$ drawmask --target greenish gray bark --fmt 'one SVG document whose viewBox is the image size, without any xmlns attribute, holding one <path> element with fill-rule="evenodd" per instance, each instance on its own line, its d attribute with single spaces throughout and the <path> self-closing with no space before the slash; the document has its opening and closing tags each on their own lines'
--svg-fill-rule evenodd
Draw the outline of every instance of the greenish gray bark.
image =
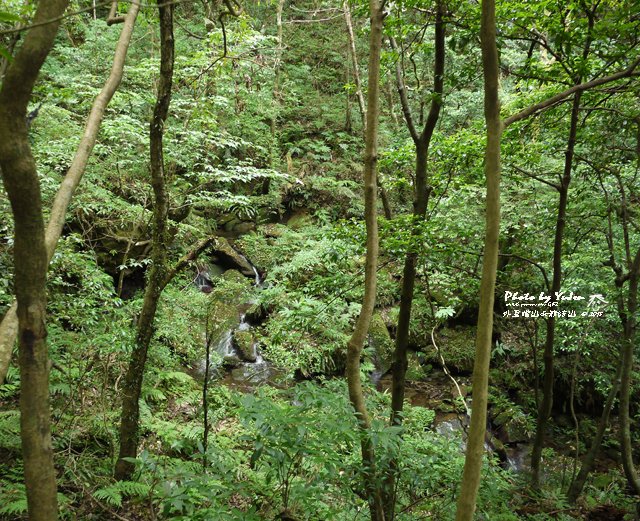
<svg viewBox="0 0 640 521">
<path fill-rule="evenodd" d="M 496 41 L 495 0 L 482 0 L 481 43 L 484 78 L 484 108 L 487 131 L 487 141 L 485 153 L 485 175 L 487 184 L 486 209 L 486 232 L 481 282 L 474 368 L 472 380 L 472 410 L 461 489 L 457 500 L 456 521 L 472 521 L 475 512 L 477 495 L 480 482 L 486 426 L 488 393 L 488 382 L 493 320 L 494 295 L 498 261 L 500 216 L 500 187 L 501 165 L 500 149 L 503 126 L 500 117 L 499 86 L 499 62 Z"/>
<path fill-rule="evenodd" d="M 160 75 L 156 102 L 150 126 L 150 159 L 151 181 L 154 194 L 152 250 L 151 256 L 152 264 L 145 289 L 142 310 L 138 321 L 136 339 L 123 386 L 123 403 L 120 428 L 120 449 L 115 471 L 115 478 L 121 480 L 129 479 L 135 466 L 124 458 L 135 458 L 139 441 L 139 403 L 148 349 L 153 335 L 155 317 L 160 296 L 166 284 L 169 199 L 165 179 L 163 152 L 163 141 L 164 125 L 168 115 L 173 78 L 174 62 L 173 5 L 158 1 L 161 49 L 160 64 Z"/>
<path fill-rule="evenodd" d="M 367 111 L 364 166 L 365 219 L 367 233 L 365 271 L 365 288 L 362 307 L 347 348 L 346 375 L 349 395 L 359 426 L 361 437 L 362 464 L 366 469 L 366 489 L 372 521 L 384 521 L 381 492 L 376 475 L 376 458 L 370 435 L 370 421 L 363 392 L 360 374 L 360 360 L 362 348 L 368 332 L 376 301 L 376 283 L 378 248 L 378 237 L 376 203 L 377 141 L 378 137 L 380 61 L 384 13 L 382 9 L 383 5 L 380 0 L 370 0 L 371 33 L 370 34 Z"/>
<path fill-rule="evenodd" d="M 52 0 L 39 3 L 31 29 L 26 34 L 24 42 L 7 68 L 0 90 L 0 169 L 4 185 L 9 197 L 15 224 L 13 253 L 15 270 L 14 281 L 16 291 L 21 385 L 20 396 L 20 420 L 22 452 L 29 518 L 33 521 L 53 521 L 57 519 L 57 493 L 50 425 L 49 380 L 49 362 L 46 339 L 46 275 L 48 263 L 40 186 L 36 166 L 29 143 L 26 117 L 28 104 L 40 70 L 54 43 L 61 17 L 68 4 L 68 0 Z"/>
</svg>

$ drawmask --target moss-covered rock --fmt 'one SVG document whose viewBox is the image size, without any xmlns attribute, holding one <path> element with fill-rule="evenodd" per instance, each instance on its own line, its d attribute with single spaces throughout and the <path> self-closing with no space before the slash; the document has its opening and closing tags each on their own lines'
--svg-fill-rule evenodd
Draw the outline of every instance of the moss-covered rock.
<svg viewBox="0 0 640 521">
<path fill-rule="evenodd" d="M 237 367 L 241 364 L 241 360 L 240 359 L 237 355 L 233 354 L 229 354 L 224 356 L 222 364 L 224 368 L 233 368 Z"/>
<path fill-rule="evenodd" d="M 313 223 L 312 220 L 307 210 L 299 210 L 289 217 L 286 223 L 288 227 L 294 230 L 298 230 Z"/>
<path fill-rule="evenodd" d="M 369 343 L 372 348 L 372 354 L 376 367 L 383 373 L 387 372 L 391 366 L 394 348 L 394 343 L 391 337 L 381 314 L 376 311 L 373 315 L 369 329 Z"/>
<path fill-rule="evenodd" d="M 268 316 L 270 311 L 265 305 L 256 303 L 251 305 L 247 310 L 245 314 L 246 315 L 246 319 L 250 324 L 254 325 L 262 323 Z"/>
<path fill-rule="evenodd" d="M 466 326 L 459 326 L 452 328 L 444 328 L 438 332 L 436 339 L 438 346 L 448 368 L 454 374 L 469 374 L 473 371 L 473 367 L 475 352 L 475 328 Z M 429 342 L 429 348 L 424 350 L 428 355 L 428 361 L 438 366 L 443 365 L 434 347 Z"/>
<path fill-rule="evenodd" d="M 529 441 L 530 437 L 526 429 L 526 425 L 516 417 L 512 416 L 509 411 L 503 411 L 494 418 L 492 422 L 498 429 L 500 436 L 505 443 L 512 443 Z"/>
<path fill-rule="evenodd" d="M 380 310 L 380 314 L 386 326 L 389 331 L 395 331 L 397 325 L 399 313 L 399 306 L 394 306 L 390 307 L 386 307 Z"/>
<path fill-rule="evenodd" d="M 287 231 L 287 226 L 280 224 L 268 224 L 260 226 L 259 230 L 265 237 L 270 238 L 274 238 L 276 239 L 282 237 Z"/>
<path fill-rule="evenodd" d="M 235 283 L 240 284 L 244 286 L 251 287 L 251 280 L 247 278 L 244 274 L 234 269 L 230 269 L 226 271 L 222 276 L 226 281 Z"/>
<path fill-rule="evenodd" d="M 240 358 L 244 361 L 253 363 L 256 362 L 257 356 L 255 345 L 255 340 L 252 333 L 248 331 L 242 331 L 236 330 L 233 334 L 233 342 Z"/>
<path fill-rule="evenodd" d="M 211 251 L 216 260 L 216 263 L 228 269 L 232 269 L 240 271 L 244 275 L 248 277 L 254 277 L 254 272 L 252 266 L 246 258 L 233 248 L 229 242 L 223 238 L 219 238 L 214 249 Z"/>
<path fill-rule="evenodd" d="M 418 381 L 423 379 L 427 374 L 427 372 L 423 366 L 421 360 L 423 357 L 418 353 L 411 351 L 407 355 L 408 361 L 408 366 L 406 376 L 407 381 Z"/>
</svg>

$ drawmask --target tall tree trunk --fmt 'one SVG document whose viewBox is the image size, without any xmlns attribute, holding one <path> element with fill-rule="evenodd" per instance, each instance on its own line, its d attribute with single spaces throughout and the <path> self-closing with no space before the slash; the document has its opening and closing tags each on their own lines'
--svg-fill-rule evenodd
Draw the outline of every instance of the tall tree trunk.
<svg viewBox="0 0 640 521">
<path fill-rule="evenodd" d="M 580 106 L 581 92 L 577 92 L 574 97 L 572 107 L 569 135 L 565 155 L 564 171 L 559 186 L 559 200 L 554 242 L 553 259 L 553 273 L 551 289 L 552 302 L 557 302 L 556 295 L 561 289 L 562 275 L 562 250 L 568 200 L 568 195 L 571 178 Z M 543 352 L 544 374 L 542 392 L 543 396 L 538 411 L 531 463 L 532 474 L 531 478 L 533 487 L 538 489 L 540 482 L 540 464 L 546 429 L 553 404 L 554 368 L 555 316 L 547 318 L 545 346 Z"/>
<path fill-rule="evenodd" d="M 53 256 L 65 222 L 65 215 L 72 197 L 84 174 L 88 160 L 94 147 L 105 110 L 122 80 L 125 60 L 136 18 L 139 11 L 139 0 L 132 0 L 116 47 L 114 59 L 110 75 L 101 91 L 95 99 L 85 127 L 84 132 L 71 165 L 58 190 L 51 209 L 45 237 L 48 264 Z M 10 362 L 12 351 L 15 344 L 17 332 L 17 322 L 16 307 L 15 302 L 5 314 L 0 325 L 0 384 L 4 381 Z"/>
<path fill-rule="evenodd" d="M 162 291 L 166 285 L 167 273 L 167 230 L 169 203 L 165 180 L 163 154 L 163 132 L 171 98 L 174 62 L 173 5 L 164 3 L 158 0 L 161 51 L 160 62 L 160 75 L 156 102 L 150 128 L 150 159 L 151 181 L 154 194 L 152 264 L 145 291 L 142 310 L 138 321 L 136 340 L 123 385 L 123 401 L 120 430 L 120 449 L 115 471 L 116 479 L 129 479 L 135 466 L 123 458 L 136 458 L 139 436 L 139 402 L 148 349 L 153 335 L 156 310 Z"/>
<path fill-rule="evenodd" d="M 361 436 L 362 463 L 366 470 L 366 488 L 372 521 L 384 521 L 380 488 L 377 484 L 375 454 L 370 435 L 370 421 L 363 392 L 360 374 L 360 360 L 362 348 L 368 332 L 376 301 L 376 279 L 377 273 L 378 239 L 376 200 L 377 147 L 379 111 L 379 86 L 381 46 L 384 14 L 381 0 L 369 0 L 371 23 L 368 81 L 369 85 L 367 104 L 367 117 L 364 163 L 365 218 L 367 231 L 364 297 L 361 310 L 347 348 L 346 374 L 350 399 L 357 418 Z"/>
<path fill-rule="evenodd" d="M 427 173 L 428 152 L 432 136 L 439 118 L 442 103 L 445 56 L 445 29 L 443 20 L 444 4 L 439 0 L 436 17 L 435 36 L 434 86 L 430 110 L 424 128 L 419 136 L 415 130 L 400 70 L 397 78 L 401 101 L 403 105 L 407 125 L 413 137 L 416 154 L 415 181 L 413 211 L 412 241 L 405 259 L 399 316 L 392 368 L 392 403 L 391 424 L 400 424 L 404 401 L 405 381 L 407 366 L 407 351 L 410 321 L 414 290 L 418 254 L 416 247 L 421 228 L 420 223 L 425 220 L 431 189 Z"/>
<path fill-rule="evenodd" d="M 52 521 L 57 519 L 56 477 L 54 468 L 50 426 L 49 383 L 49 363 L 46 340 L 45 314 L 46 310 L 46 276 L 48 260 L 46 251 L 43 213 L 40 186 L 35 162 L 30 149 L 26 119 L 28 103 L 41 67 L 52 47 L 68 0 L 51 0 L 39 3 L 33 22 L 34 26 L 27 32 L 23 44 L 6 70 L 0 90 L 0 169 L 4 185 L 10 200 L 15 223 L 14 258 L 19 344 L 19 361 L 21 378 L 20 411 L 21 440 L 29 518 L 33 521 Z"/>
<path fill-rule="evenodd" d="M 563 174 L 558 188 L 560 193 L 554 242 L 553 261 L 553 274 L 551 292 L 552 302 L 556 302 L 556 292 L 560 291 L 562 279 L 562 249 L 568 199 L 568 194 L 573 166 L 574 153 L 582 91 L 577 91 L 574 95 L 570 120 L 570 127 L 565 158 Z M 543 353 L 544 368 L 543 391 L 543 397 L 539 407 L 536 425 L 536 432 L 532 449 L 531 470 L 531 480 L 534 490 L 540 487 L 540 464 L 546 428 L 553 405 L 555 317 L 551 316 L 547 319 L 545 346 Z M 588 19 L 588 30 L 582 54 L 582 58 L 585 63 L 590 52 L 595 15 L 596 4 L 592 11 L 586 11 Z M 582 73 L 577 73 L 574 79 L 574 86 L 580 85 L 582 81 Z"/>
<path fill-rule="evenodd" d="M 439 118 L 442 102 L 445 59 L 445 29 L 443 20 L 444 4 L 439 0 L 437 5 L 435 32 L 434 89 L 429 113 L 421 134 L 417 135 L 412 118 L 401 70 L 398 61 L 397 76 L 398 88 L 407 126 L 413 138 L 416 154 L 415 179 L 411 241 L 405 260 L 403 272 L 400 307 L 393 360 L 391 368 L 392 380 L 391 425 L 401 425 L 408 363 L 407 355 L 409 331 L 418 257 L 417 245 L 421 228 L 420 224 L 425 220 L 429 198 L 432 188 L 429 183 L 427 172 L 428 154 L 432 136 Z M 392 460 L 386 486 L 385 502 L 386 516 L 389 521 L 395 518 L 396 462 Z M 395 41 L 391 39 L 393 47 L 397 49 Z"/>
<path fill-rule="evenodd" d="M 354 35 L 352 19 L 349 4 L 349 0 L 343 0 L 343 9 L 349 45 L 348 49 L 354 73 L 354 79 L 356 86 L 356 96 L 363 126 L 363 132 L 366 142 L 367 136 L 366 128 L 367 118 L 367 111 L 363 91 Z M 376 181 L 383 205 L 384 214 L 386 219 L 391 220 L 393 215 L 387 192 L 382 183 L 378 172 L 376 174 Z"/>
<path fill-rule="evenodd" d="M 623 469 L 629 485 L 636 495 L 640 497 L 640 480 L 634 466 L 630 427 L 630 414 L 629 410 L 630 404 L 631 377 L 634 361 L 634 355 L 636 331 L 636 321 L 638 289 L 638 283 L 640 275 L 640 249 L 638 249 L 629 272 L 629 285 L 627 301 L 626 319 L 623 323 L 624 329 L 623 334 L 622 367 L 620 390 L 620 440 Z"/>
<path fill-rule="evenodd" d="M 472 412 L 460 493 L 457 502 L 456 521 L 471 521 L 474 514 L 481 473 L 486 425 L 488 390 L 488 382 L 493 320 L 494 297 L 499 245 L 500 213 L 500 186 L 501 164 L 500 154 L 501 136 L 503 127 L 500 118 L 499 85 L 499 61 L 496 43 L 495 0 L 482 0 L 481 40 L 484 81 L 484 108 L 487 130 L 487 142 L 485 154 L 485 174 L 487 182 L 486 213 L 486 232 L 480 293 L 480 302 L 477 329 L 474 368 L 472 380 Z"/>
</svg>

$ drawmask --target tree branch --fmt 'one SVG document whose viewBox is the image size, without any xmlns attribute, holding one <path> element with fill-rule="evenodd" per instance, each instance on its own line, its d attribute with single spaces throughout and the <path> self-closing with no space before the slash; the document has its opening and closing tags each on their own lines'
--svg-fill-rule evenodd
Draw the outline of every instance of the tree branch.
<svg viewBox="0 0 640 521">
<path fill-rule="evenodd" d="M 634 75 L 636 69 L 640 63 L 640 56 L 627 68 L 614 74 L 601 78 L 596 79 L 576 85 L 541 102 L 533 105 L 503 120 L 503 127 L 506 128 L 511 124 L 536 114 L 576 93 L 581 92 L 624 78 Z"/>
<path fill-rule="evenodd" d="M 396 76 L 397 88 L 401 103 L 402 109 L 407 127 L 412 138 L 415 144 L 418 145 L 420 137 L 417 132 L 414 122 L 409 103 L 406 88 L 403 77 L 403 70 L 399 58 L 396 62 Z M 390 44 L 393 50 L 400 56 L 400 51 L 394 37 L 390 36 L 389 39 Z"/>
<path fill-rule="evenodd" d="M 216 240 L 216 236 L 211 236 L 201 241 L 194 246 L 192 250 L 191 250 L 180 259 L 176 263 L 171 269 L 169 269 L 162 284 L 162 288 L 166 287 L 177 274 L 190 262 L 194 260 Z"/>
<path fill-rule="evenodd" d="M 510 166 L 522 174 L 530 178 L 534 179 L 555 189 L 560 191 L 561 187 L 556 183 L 554 183 L 525 170 L 514 164 L 508 166 Z"/>
</svg>

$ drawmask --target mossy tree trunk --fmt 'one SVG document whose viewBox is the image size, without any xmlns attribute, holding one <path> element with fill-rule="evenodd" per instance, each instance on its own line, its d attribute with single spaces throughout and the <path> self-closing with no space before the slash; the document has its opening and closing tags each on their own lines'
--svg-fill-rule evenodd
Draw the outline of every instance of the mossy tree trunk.
<svg viewBox="0 0 640 521">
<path fill-rule="evenodd" d="M 39 72 L 53 45 L 62 16 L 68 4 L 68 0 L 52 0 L 39 3 L 33 22 L 33 26 L 26 34 L 24 42 L 7 68 L 0 91 L 0 168 L 4 185 L 9 197 L 15 224 L 14 257 L 19 347 L 19 361 L 21 380 L 20 403 L 20 420 L 22 451 L 29 518 L 33 521 L 52 521 L 57 519 L 57 493 L 50 424 L 49 383 L 50 364 L 47 351 L 45 318 L 46 310 L 46 277 L 48 261 L 40 186 L 36 166 L 29 143 L 26 117 L 28 104 Z"/>
<path fill-rule="evenodd" d="M 168 218 L 169 202 L 165 179 L 163 153 L 163 134 L 170 104 L 174 65 L 173 5 L 158 1 L 161 51 L 160 62 L 160 75 L 156 102 L 150 128 L 150 160 L 151 182 L 154 193 L 152 251 L 151 257 L 152 263 L 145 290 L 142 310 L 137 325 L 136 339 L 123 386 L 123 402 L 120 429 L 120 449 L 114 477 L 121 480 L 130 478 L 134 465 L 123 458 L 135 458 L 139 440 L 139 403 L 148 348 L 153 336 L 155 315 L 161 294 L 166 284 L 168 237 Z"/>
<path fill-rule="evenodd" d="M 377 273 L 378 239 L 376 200 L 377 146 L 378 133 L 380 61 L 384 12 L 381 0 L 369 0 L 371 23 L 369 58 L 367 112 L 364 165 L 365 217 L 367 234 L 364 295 L 361 310 L 347 348 L 346 372 L 349 396 L 358 422 L 361 438 L 362 463 L 365 469 L 366 481 L 366 489 L 372 521 L 384 521 L 381 492 L 378 484 L 375 453 L 370 435 L 370 421 L 363 392 L 360 374 L 360 359 L 363 346 L 367 336 L 376 301 L 376 279 Z"/>
<path fill-rule="evenodd" d="M 472 411 L 461 488 L 457 502 L 456 521 L 472 521 L 475 509 L 481 474 L 486 426 L 488 391 L 488 382 L 493 320 L 494 296 L 499 246 L 500 212 L 500 186 L 501 164 L 500 150 L 503 125 L 500 116 L 499 87 L 499 62 L 496 41 L 495 0 L 482 0 L 481 41 L 484 81 L 484 108 L 487 131 L 487 141 L 485 153 L 485 174 L 487 186 L 486 205 L 486 230 L 480 293 L 480 300 L 477 329 L 474 368 L 472 380 Z"/>
<path fill-rule="evenodd" d="M 110 74 L 101 91 L 95 99 L 82 136 L 71 165 L 63 179 L 55 197 L 51 210 L 45 234 L 45 240 L 48 262 L 50 262 L 63 229 L 66 213 L 70 202 L 84 174 L 89 159 L 96 142 L 97 137 L 106 108 L 122 80 L 125 61 L 135 23 L 140 6 L 138 0 L 133 0 L 126 15 L 120 36 L 117 44 Z M 0 384 L 4 381 L 10 362 L 12 351 L 15 344 L 17 332 L 17 307 L 14 303 L 8 310 L 0 323 Z"/>
</svg>

